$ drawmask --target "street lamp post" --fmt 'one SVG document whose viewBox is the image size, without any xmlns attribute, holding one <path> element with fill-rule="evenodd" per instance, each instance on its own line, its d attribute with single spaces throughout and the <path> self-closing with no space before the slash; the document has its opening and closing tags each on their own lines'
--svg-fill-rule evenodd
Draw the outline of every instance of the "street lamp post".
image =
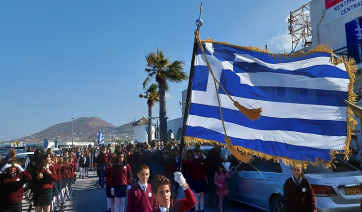
<svg viewBox="0 0 362 212">
<path fill-rule="evenodd" d="M 73 140 L 73 122 L 74 118 L 71 118 L 72 122 L 72 147 L 74 147 Z"/>
<path fill-rule="evenodd" d="M 156 119 L 156 139 L 159 143 L 159 132 L 158 119 L 160 117 L 155 117 Z"/>
</svg>

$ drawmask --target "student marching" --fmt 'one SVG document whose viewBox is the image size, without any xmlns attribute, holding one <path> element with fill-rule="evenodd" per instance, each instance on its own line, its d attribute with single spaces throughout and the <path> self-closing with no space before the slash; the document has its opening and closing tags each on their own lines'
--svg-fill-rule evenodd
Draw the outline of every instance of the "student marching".
<svg viewBox="0 0 362 212">
<path fill-rule="evenodd" d="M 180 211 L 195 210 L 199 212 L 204 211 L 205 194 L 210 190 L 206 176 L 206 170 L 210 167 L 210 163 L 201 148 L 185 149 L 183 153 L 182 173 L 175 170 L 179 159 L 179 148 L 176 143 L 166 143 L 153 141 L 149 144 L 133 144 L 113 146 L 105 145 L 98 147 L 77 147 L 64 150 L 61 156 L 55 156 L 52 150 L 42 151 L 38 150 L 34 152 L 34 157 L 27 167 L 21 167 L 14 158 L 8 159 L 8 163 L 3 168 L 1 176 L 4 182 L 0 184 L 1 198 L 0 205 L 8 210 L 1 209 L 0 212 L 11 211 L 17 212 L 21 205 L 22 198 L 18 199 L 24 191 L 21 187 L 16 192 L 17 198 L 7 193 L 5 187 L 15 180 L 18 185 L 28 183 L 33 195 L 34 204 L 30 206 L 28 211 L 45 212 L 66 210 L 66 202 L 74 199 L 73 187 L 76 182 L 81 185 L 84 179 L 88 178 L 88 173 L 91 169 L 98 176 L 97 185 L 107 202 L 104 212 L 136 212 L 143 211 L 147 212 L 160 211 Z M 219 195 L 221 190 L 217 188 L 217 194 L 219 198 L 219 208 L 222 212 L 222 197 L 227 196 L 226 192 L 227 188 L 225 184 L 218 180 L 214 180 L 216 185 L 223 184 L 223 195 Z M 229 177 L 223 169 L 215 173 L 215 179 L 219 179 L 218 176 Z M 9 197 L 12 201 L 1 201 Z M 12 150 L 11 155 L 17 155 Z"/>
</svg>

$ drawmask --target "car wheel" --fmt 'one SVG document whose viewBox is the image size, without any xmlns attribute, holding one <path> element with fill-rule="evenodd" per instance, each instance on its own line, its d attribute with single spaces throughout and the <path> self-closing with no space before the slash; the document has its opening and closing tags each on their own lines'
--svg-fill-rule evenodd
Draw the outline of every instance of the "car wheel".
<svg viewBox="0 0 362 212">
<path fill-rule="evenodd" d="M 279 196 L 274 197 L 271 201 L 270 206 L 270 212 L 284 212 L 283 197 L 278 195 Z"/>
</svg>

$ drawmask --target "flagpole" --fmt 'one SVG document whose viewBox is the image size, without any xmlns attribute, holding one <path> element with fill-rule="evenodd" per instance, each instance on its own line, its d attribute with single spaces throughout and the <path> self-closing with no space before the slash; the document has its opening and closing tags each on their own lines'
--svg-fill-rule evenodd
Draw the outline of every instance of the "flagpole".
<svg viewBox="0 0 362 212">
<path fill-rule="evenodd" d="M 185 110 L 183 116 L 183 123 L 181 141 L 180 143 L 179 158 L 177 166 L 177 170 L 181 172 L 182 159 L 183 151 L 185 146 L 185 142 L 186 126 L 187 119 L 189 112 L 190 103 L 192 86 L 194 71 L 194 66 L 195 56 L 197 49 L 198 45 L 197 38 L 200 34 L 200 26 L 201 28 L 203 22 L 201 18 L 202 13 L 203 9 L 203 5 L 201 2 L 200 10 L 199 19 L 196 20 L 197 29 L 195 31 L 194 44 L 193 48 L 191 65 L 190 70 L 188 87 L 187 92 L 185 107 Z M 177 190 L 178 186 L 177 188 L 176 186 L 176 192 Z"/>
</svg>

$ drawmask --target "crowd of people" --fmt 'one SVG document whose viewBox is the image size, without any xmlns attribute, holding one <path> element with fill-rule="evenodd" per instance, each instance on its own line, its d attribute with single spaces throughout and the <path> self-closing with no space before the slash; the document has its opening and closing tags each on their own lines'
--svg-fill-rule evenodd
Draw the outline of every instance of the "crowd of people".
<svg viewBox="0 0 362 212">
<path fill-rule="evenodd" d="M 204 212 L 205 193 L 210 204 L 217 206 L 219 210 L 223 212 L 223 199 L 230 194 L 225 180 L 230 177 L 229 172 L 224 166 L 220 157 L 221 145 L 216 145 L 205 155 L 200 144 L 196 144 L 194 148 L 184 148 L 182 159 L 181 173 L 177 171 L 179 160 L 180 149 L 176 142 L 164 144 L 162 142 L 151 141 L 147 143 L 111 145 L 80 147 L 71 148 L 63 151 L 61 156 L 56 156 L 50 148 L 46 151 L 34 150 L 34 157 L 27 167 L 22 167 L 21 163 L 15 159 L 15 150 L 10 150 L 6 165 L 1 169 L 0 182 L 0 212 L 15 212 L 22 211 L 22 202 L 24 190 L 24 184 L 28 183 L 33 193 L 33 202 L 36 212 L 61 211 L 64 203 L 73 198 L 73 185 L 77 178 L 87 178 L 89 171 L 96 171 L 98 176 L 98 185 L 100 189 L 105 188 L 104 193 L 107 200 L 107 212 L 116 212 L 189 211 Z M 292 167 L 293 176 L 287 180 L 284 186 L 284 193 L 289 195 L 285 203 L 285 211 L 293 211 L 296 204 L 302 204 L 311 211 L 315 211 L 315 201 L 313 191 L 303 175 L 301 165 Z M 308 190 L 300 192 L 300 187 L 306 188 Z"/>
<path fill-rule="evenodd" d="M 27 167 L 23 167 L 24 164 L 12 157 L 8 157 L 5 166 L 1 168 L 0 183 L 0 212 L 15 212 L 22 211 L 22 203 L 24 191 L 24 184 L 28 183 L 27 188 L 31 189 L 33 196 L 32 200 L 33 202 L 30 207 L 29 212 L 34 205 L 36 212 L 48 212 L 52 210 L 59 210 L 67 200 L 72 200 L 72 187 L 75 182 L 75 169 L 77 161 L 78 160 L 73 150 L 64 151 L 63 156 L 56 156 L 53 154 L 51 149 L 44 151 L 38 149 L 34 151 L 34 155 L 32 160 Z M 10 155 L 15 151 L 11 148 L 9 155 Z"/>
<path fill-rule="evenodd" d="M 170 186 L 170 193 L 171 199 L 182 199 L 187 196 L 188 192 L 182 193 L 182 186 L 175 180 L 175 176 L 179 160 L 180 149 L 176 142 L 172 142 L 165 145 L 161 142 L 152 141 L 149 143 L 143 143 L 113 146 L 102 146 L 100 150 L 94 152 L 94 164 L 97 168 L 99 179 L 98 188 L 106 188 L 108 211 L 123 211 L 127 207 L 127 212 L 134 211 L 140 211 L 136 208 L 143 204 L 132 204 L 128 191 L 132 191 L 132 184 L 141 187 L 146 183 L 140 181 L 140 177 L 145 175 L 144 170 L 148 170 L 147 181 L 152 182 L 162 176 L 169 180 Z M 218 195 L 220 212 L 222 210 L 222 200 L 224 196 L 228 196 L 228 190 L 226 185 L 225 178 L 230 176 L 222 164 L 220 154 L 221 146 L 216 145 L 213 149 L 209 151 L 207 157 L 203 152 L 200 144 L 196 144 L 195 149 L 184 148 L 183 155 L 181 172 L 182 176 L 186 181 L 196 203 L 190 209 L 194 211 L 204 212 L 205 193 L 209 193 L 209 198 L 216 203 L 215 195 Z M 152 192 L 150 187 L 149 198 L 152 198 Z M 125 201 L 128 194 L 128 202 Z M 150 209 L 145 211 L 154 211 Z M 136 209 L 132 209 L 135 205 Z"/>
</svg>

